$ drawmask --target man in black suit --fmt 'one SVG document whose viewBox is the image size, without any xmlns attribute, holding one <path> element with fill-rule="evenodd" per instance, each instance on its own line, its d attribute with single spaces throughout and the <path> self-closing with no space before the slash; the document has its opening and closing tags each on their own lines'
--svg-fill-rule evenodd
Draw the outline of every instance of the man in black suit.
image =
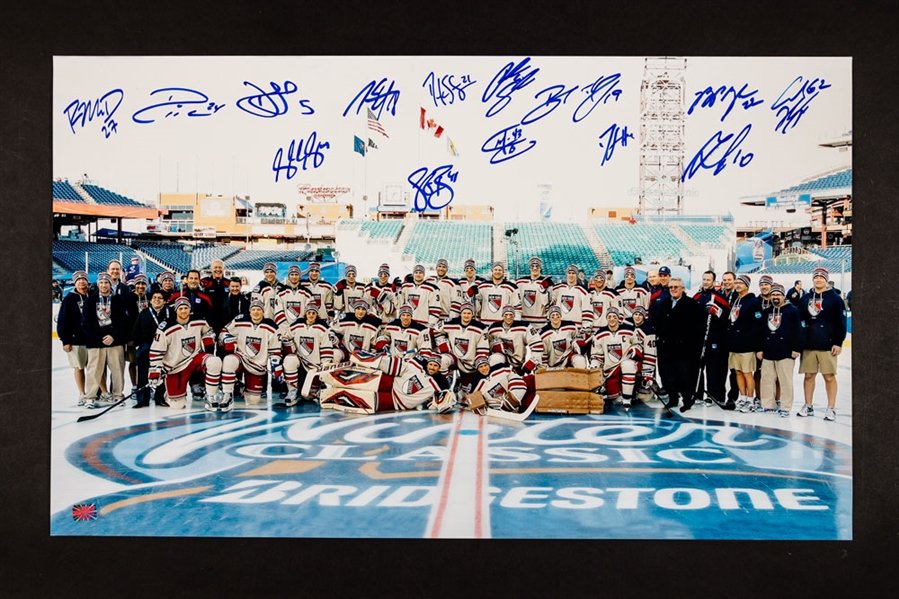
<svg viewBox="0 0 899 599">
<path fill-rule="evenodd" d="M 669 296 L 661 299 L 657 305 L 656 325 L 658 353 L 658 363 L 663 385 L 669 396 L 668 408 L 676 407 L 683 397 L 683 405 L 679 410 L 684 413 L 693 406 L 705 328 L 706 312 L 694 299 L 686 295 L 683 280 L 679 278 L 672 278 L 668 286 Z"/>
</svg>

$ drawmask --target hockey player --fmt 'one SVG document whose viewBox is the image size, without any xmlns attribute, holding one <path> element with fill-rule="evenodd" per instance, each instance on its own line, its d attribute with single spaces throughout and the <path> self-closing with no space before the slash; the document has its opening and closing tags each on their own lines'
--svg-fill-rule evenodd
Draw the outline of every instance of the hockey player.
<svg viewBox="0 0 899 599">
<path fill-rule="evenodd" d="M 634 334 L 638 344 L 642 347 L 642 359 L 639 365 L 639 373 L 637 393 L 642 396 L 652 396 L 652 387 L 655 381 L 657 366 L 657 343 L 655 329 L 652 323 L 648 322 L 648 311 L 642 306 L 636 306 L 633 311 L 632 320 L 634 327 Z"/>
<path fill-rule="evenodd" d="M 478 285 L 476 293 L 481 310 L 477 314 L 480 321 L 487 325 L 502 320 L 501 310 L 503 306 L 510 305 L 515 309 L 516 319 L 521 319 L 521 299 L 519 291 L 515 285 L 505 277 L 505 272 L 502 263 L 498 261 L 493 264 L 491 280 L 483 282 Z M 475 288 L 471 287 L 469 291 Z"/>
<path fill-rule="evenodd" d="M 399 308 L 399 317 L 382 327 L 381 332 L 373 347 L 374 351 L 386 351 L 393 356 L 403 356 L 420 352 L 424 350 L 430 350 L 432 346 L 431 332 L 429 327 L 412 321 L 413 309 L 410 305 L 405 304 Z"/>
<path fill-rule="evenodd" d="M 398 300 L 401 304 L 407 304 L 413 306 L 413 321 L 428 326 L 433 326 L 440 320 L 441 308 L 438 288 L 425 280 L 425 270 L 423 264 L 416 264 L 413 269 L 412 280 L 404 282 L 400 289 Z"/>
<path fill-rule="evenodd" d="M 729 366 L 736 370 L 740 396 L 736 402 L 736 409 L 746 413 L 753 411 L 755 391 L 754 372 L 756 368 L 756 353 L 762 346 L 764 335 L 761 306 L 757 298 L 749 290 L 750 276 L 743 274 L 736 278 L 735 286 L 738 296 L 731 308 L 727 336 L 727 344 L 729 352 Z"/>
<path fill-rule="evenodd" d="M 679 278 L 671 278 L 668 287 L 668 295 L 663 297 L 657 302 L 655 315 L 650 315 L 655 322 L 658 346 L 658 359 L 663 385 L 670 398 L 666 405 L 669 409 L 678 405 L 683 397 L 683 404 L 679 410 L 684 413 L 693 406 L 705 325 L 706 319 L 705 310 L 692 298 L 686 295 L 683 280 Z"/>
<path fill-rule="evenodd" d="M 518 279 L 515 283 L 520 293 L 522 305 L 521 321 L 541 327 L 546 323 L 546 315 L 552 299 L 551 292 L 554 283 L 551 277 L 542 275 L 542 260 L 535 256 L 529 260 L 530 276 Z"/>
<path fill-rule="evenodd" d="M 321 379 L 329 385 L 322 391 L 320 405 L 322 409 L 332 409 L 354 413 L 372 414 L 383 412 L 415 409 L 420 406 L 443 413 L 452 409 L 456 402 L 446 379 L 440 372 L 440 358 L 434 354 L 420 355 L 404 358 L 357 352 L 352 357 L 352 361 L 366 367 L 367 372 L 360 376 L 359 371 L 349 368 L 346 372 L 338 370 L 324 374 Z"/>
<path fill-rule="evenodd" d="M 533 370 L 536 363 L 528 358 L 528 348 L 535 341 L 537 327 L 531 325 L 523 320 L 515 320 L 515 311 L 512 306 L 507 305 L 502 308 L 502 320 L 490 325 L 487 330 L 487 335 L 490 352 L 490 360 L 492 364 L 504 362 L 508 364 L 519 374 L 523 374 L 525 370 Z M 525 367 L 526 359 L 529 366 Z"/>
<path fill-rule="evenodd" d="M 469 301 L 474 305 L 475 313 L 479 313 L 480 307 L 478 301 L 477 288 L 481 283 L 486 282 L 484 278 L 477 276 L 476 271 L 476 265 L 475 261 L 471 259 L 466 259 L 463 270 L 464 274 L 458 281 L 460 297 L 460 302 Z"/>
<path fill-rule="evenodd" d="M 186 405 L 188 384 L 192 374 L 197 371 L 205 373 L 205 410 L 214 411 L 218 408 L 216 396 L 222 371 L 222 360 L 214 355 L 215 337 L 214 331 L 205 319 L 191 314 L 191 301 L 184 296 L 175 300 L 172 304 L 175 314 L 158 328 L 149 351 L 149 382 L 152 387 L 158 386 L 164 378 L 169 405 L 174 409 L 183 409 Z"/>
<path fill-rule="evenodd" d="M 384 324 L 388 323 L 395 318 L 397 309 L 396 300 L 396 288 L 389 278 L 390 272 L 388 264 L 384 263 L 378 268 L 377 279 L 372 281 L 366 288 L 366 292 L 364 298 L 370 304 L 373 314 L 379 317 Z"/>
<path fill-rule="evenodd" d="M 606 273 L 601 269 L 597 269 L 594 274 L 593 280 L 594 286 L 589 298 L 591 309 L 591 315 L 592 329 L 594 330 L 607 326 L 606 312 L 613 307 L 619 310 L 619 320 L 620 318 L 620 299 L 614 291 L 606 286 Z"/>
<path fill-rule="evenodd" d="M 700 366 L 698 386 L 694 401 L 709 405 L 716 402 L 725 409 L 735 409 L 735 404 L 726 400 L 725 385 L 729 370 L 728 366 L 729 354 L 726 345 L 727 325 L 730 312 L 730 306 L 724 296 L 715 287 L 716 274 L 713 270 L 703 272 L 701 288 L 692 298 L 706 311 L 706 320 L 703 326 L 705 337 L 705 345 L 702 362 Z M 708 392 L 705 398 L 703 391 Z"/>
<path fill-rule="evenodd" d="M 480 392 L 489 408 L 515 413 L 524 412 L 536 396 L 534 374 L 528 374 L 523 377 L 516 373 L 508 363 L 498 363 L 491 366 L 488 360 L 482 356 L 476 360 L 475 365 L 478 373 L 473 386 L 472 393 Z"/>
<path fill-rule="evenodd" d="M 823 268 L 816 268 L 813 273 L 813 288 L 804 295 L 800 303 L 800 313 L 806 326 L 806 338 L 803 348 L 799 371 L 804 375 L 804 394 L 805 402 L 798 415 L 803 417 L 813 415 L 813 398 L 817 373 L 820 372 L 824 379 L 828 405 L 823 419 L 831 421 L 835 420 L 835 404 L 837 392 L 837 382 L 836 378 L 837 358 L 841 352 L 846 333 L 846 317 L 843 300 L 835 291 L 826 289 L 830 274 Z"/>
<path fill-rule="evenodd" d="M 118 401 L 123 397 L 124 377 L 124 343 L 128 335 L 125 331 L 127 324 L 127 317 L 124 298 L 120 295 L 114 295 L 112 291 L 112 279 L 108 273 L 99 273 L 97 280 L 97 291 L 87 299 L 83 307 L 83 320 L 88 358 L 86 366 L 85 407 L 93 408 L 106 368 L 110 373 L 110 385 L 111 401 Z"/>
<path fill-rule="evenodd" d="M 620 321 L 620 311 L 615 307 L 610 307 L 606 313 L 607 325 L 599 329 L 593 337 L 590 356 L 590 369 L 602 369 L 606 398 L 616 403 L 621 402 L 626 410 L 630 408 L 633 400 L 638 365 L 642 358 L 641 337 L 635 335 L 634 327 L 629 323 Z"/>
<path fill-rule="evenodd" d="M 218 405 L 219 410 L 225 412 L 230 411 L 232 407 L 234 386 L 237 372 L 244 372 L 245 388 L 244 396 L 248 405 L 255 405 L 259 403 L 263 389 L 263 377 L 266 373 L 267 364 L 275 378 L 282 376 L 281 355 L 281 346 L 274 321 L 264 317 L 265 305 L 260 299 L 252 299 L 250 305 L 249 316 L 238 316 L 223 329 L 221 334 L 227 355 L 222 362 L 222 397 Z"/>
<path fill-rule="evenodd" d="M 438 290 L 440 302 L 440 318 L 444 320 L 458 316 L 459 307 L 462 302 L 459 283 L 454 279 L 447 276 L 449 263 L 445 258 L 439 258 L 436 264 L 436 276 L 428 278 L 427 281 L 434 285 Z"/>
<path fill-rule="evenodd" d="M 134 408 L 148 407 L 152 396 L 158 406 L 170 406 L 165 400 L 165 390 L 163 386 L 156 386 L 155 394 L 148 386 L 150 365 L 150 350 L 159 327 L 174 316 L 174 310 L 165 302 L 165 294 L 160 288 L 150 294 L 150 305 L 138 315 L 132 330 L 132 339 L 135 343 L 137 372 L 137 387 L 143 390 L 135 397 L 136 401 Z"/>
<path fill-rule="evenodd" d="M 351 315 L 355 310 L 354 306 L 356 300 L 363 299 L 366 294 L 366 287 L 357 281 L 357 268 L 353 265 L 347 265 L 345 272 L 345 278 L 335 283 L 333 296 L 335 317 L 339 318 L 344 314 Z"/>
<path fill-rule="evenodd" d="M 350 314 L 343 314 L 342 318 L 331 323 L 331 329 L 335 337 L 331 340 L 334 347 L 334 361 L 339 362 L 347 360 L 352 353 L 357 350 L 370 351 L 378 337 L 381 325 L 380 318 L 368 313 L 369 307 L 364 299 L 358 298 L 353 303 L 354 312 Z"/>
<path fill-rule="evenodd" d="M 88 298 L 88 274 L 84 271 L 75 271 L 72 276 L 73 288 L 65 297 L 60 306 L 56 322 L 57 335 L 67 355 L 68 363 L 72 367 L 77 388 L 79 392 L 78 406 L 85 405 L 85 371 L 88 361 L 88 351 L 86 345 L 86 336 L 82 323 L 84 306 Z"/>
<path fill-rule="evenodd" d="M 306 305 L 304 319 L 295 321 L 290 325 L 288 341 L 292 349 L 291 353 L 284 355 L 283 362 L 284 375 L 288 390 L 285 400 L 287 406 L 296 405 L 300 399 L 297 391 L 302 387 L 309 372 L 316 368 L 333 362 L 333 349 L 328 328 L 324 322 L 318 318 L 318 300 L 311 300 Z"/>
<path fill-rule="evenodd" d="M 793 402 L 793 375 L 796 358 L 800 357 L 805 337 L 805 326 L 798 309 L 785 299 L 785 290 L 781 284 L 773 284 L 770 290 L 771 306 L 763 310 L 762 319 L 766 326 L 766 334 L 761 351 L 757 352 L 757 358 L 761 363 L 762 374 L 760 384 L 761 412 L 776 412 L 775 395 L 776 382 L 780 382 L 781 395 L 778 413 L 782 417 L 789 417 Z"/>
<path fill-rule="evenodd" d="M 263 278 L 253 289 L 250 295 L 252 299 L 257 299 L 263 302 L 264 308 L 264 318 L 274 321 L 278 306 L 277 293 L 284 287 L 277 279 L 277 268 L 274 263 L 270 262 L 263 265 Z"/>
<path fill-rule="evenodd" d="M 531 354 L 538 368 L 542 366 L 550 368 L 562 368 L 570 366 L 576 368 L 586 369 L 588 365 L 587 357 L 579 354 L 579 348 L 585 344 L 584 340 L 580 337 L 577 326 L 572 321 L 562 321 L 562 309 L 557 305 L 553 305 L 548 310 L 549 323 L 539 330 L 531 346 Z"/>
<path fill-rule="evenodd" d="M 442 330 L 435 337 L 435 344 L 442 355 L 441 371 L 445 372 L 452 368 L 458 369 L 460 376 L 460 383 L 463 394 L 468 394 L 475 370 L 474 361 L 479 356 L 489 357 L 489 348 L 487 340 L 487 325 L 474 318 L 474 307 L 469 301 L 461 304 L 459 317 L 450 320 L 443 325 Z"/>
<path fill-rule="evenodd" d="M 624 267 L 624 280 L 614 289 L 619 299 L 620 307 L 623 319 L 631 319 L 634 310 L 638 305 L 648 310 L 650 296 L 647 290 L 636 283 L 636 270 L 631 266 Z"/>
<path fill-rule="evenodd" d="M 321 265 L 317 262 L 311 262 L 309 266 L 308 279 L 302 280 L 311 298 L 319 302 L 319 318 L 323 321 L 327 321 L 333 314 L 333 289 L 332 285 L 321 278 Z"/>
<path fill-rule="evenodd" d="M 287 337 L 290 328 L 294 322 L 305 318 L 306 305 L 312 298 L 304 286 L 300 285 L 301 271 L 299 265 L 290 265 L 288 272 L 288 280 L 286 284 L 282 284 L 276 294 L 277 300 L 274 320 L 279 327 L 279 331 Z"/>
<path fill-rule="evenodd" d="M 583 286 L 579 285 L 577 278 L 579 268 L 575 265 L 569 265 L 566 270 L 566 282 L 554 285 L 551 290 L 552 300 L 552 305 L 560 307 L 561 320 L 572 323 L 577 327 L 588 329 L 593 327 L 592 317 L 593 311 L 590 302 L 590 294 Z"/>
</svg>

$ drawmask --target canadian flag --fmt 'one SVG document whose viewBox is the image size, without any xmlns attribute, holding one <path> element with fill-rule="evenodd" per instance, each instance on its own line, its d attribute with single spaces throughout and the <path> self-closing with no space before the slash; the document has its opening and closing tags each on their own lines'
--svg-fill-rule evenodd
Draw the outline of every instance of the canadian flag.
<svg viewBox="0 0 899 599">
<path fill-rule="evenodd" d="M 434 137 L 438 138 L 442 135 L 444 128 L 436 123 L 434 119 L 427 119 L 426 114 L 426 109 L 421 106 L 420 123 L 420 128 L 423 130 L 433 130 Z"/>
</svg>

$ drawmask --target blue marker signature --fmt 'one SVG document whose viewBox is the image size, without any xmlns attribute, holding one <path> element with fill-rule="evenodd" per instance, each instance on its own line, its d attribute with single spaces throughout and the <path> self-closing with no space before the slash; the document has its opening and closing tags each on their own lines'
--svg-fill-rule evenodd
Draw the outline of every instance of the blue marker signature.
<svg viewBox="0 0 899 599">
<path fill-rule="evenodd" d="M 703 90 L 695 93 L 696 98 L 686 114 L 691 115 L 699 103 L 699 108 L 706 108 L 714 106 L 716 101 L 724 104 L 730 95 L 730 103 L 720 119 L 722 123 L 730 113 L 735 103 L 741 99 L 744 110 L 747 110 L 764 102 L 762 99 L 757 99 L 754 97 L 758 90 L 746 91 L 749 83 L 744 83 L 738 92 L 733 86 L 727 87 L 721 86 L 715 90 L 710 86 Z"/>
<path fill-rule="evenodd" d="M 490 164 L 497 164 L 516 157 L 532 149 L 538 143 L 534 140 L 529 140 L 523 136 L 523 132 L 521 126 L 517 123 L 499 131 L 488 139 L 482 146 L 482 152 L 494 154 L 490 160 Z M 526 141 L 528 145 L 524 145 Z"/>
<path fill-rule="evenodd" d="M 387 89 L 383 89 L 387 79 L 383 78 L 378 82 L 372 81 L 365 86 L 354 98 L 343 112 L 342 116 L 346 117 L 348 113 L 355 103 L 359 101 L 356 107 L 357 116 L 365 104 L 371 104 L 370 108 L 380 120 L 382 112 L 385 108 L 389 111 L 391 115 L 395 116 L 396 106 L 400 95 L 400 91 L 394 89 L 395 81 L 391 81 Z"/>
<path fill-rule="evenodd" d="M 606 104 L 611 97 L 617 102 L 624 90 L 618 89 L 621 78 L 621 74 L 617 73 L 609 76 L 601 76 L 591 84 L 585 85 L 580 89 L 588 95 L 576 108 L 572 117 L 573 122 L 577 123 L 587 117 L 600 102 Z M 590 107 L 582 115 L 582 110 L 586 106 Z"/>
<path fill-rule="evenodd" d="M 802 83 L 803 77 L 797 76 L 770 107 L 776 112 L 776 118 L 782 117 L 775 127 L 776 132 L 779 128 L 782 134 L 786 134 L 787 130 L 796 126 L 807 110 L 812 100 L 819 95 L 820 91 L 832 87 L 822 79 L 816 78 Z M 784 98 L 797 82 L 801 83 L 798 90 L 791 96 Z"/>
<path fill-rule="evenodd" d="M 461 82 L 457 84 L 454 80 L 454 75 L 448 74 L 438 78 L 431 71 L 426 77 L 421 87 L 426 87 L 436 107 L 439 101 L 442 105 L 453 104 L 457 96 L 460 102 L 466 99 L 465 89 L 477 82 L 471 79 L 471 75 L 465 75 L 461 76 Z"/>
<path fill-rule="evenodd" d="M 498 71 L 486 88 L 481 99 L 485 103 L 495 96 L 498 100 L 487 110 L 486 117 L 491 117 L 500 112 L 511 100 L 511 94 L 525 87 L 534 81 L 534 77 L 541 69 L 529 66 L 530 56 L 518 63 L 510 62 Z"/>
<path fill-rule="evenodd" d="M 742 169 L 752 161 L 754 154 L 750 152 L 744 153 L 739 147 L 748 135 L 753 125 L 747 124 L 736 137 L 731 132 L 724 137 L 722 131 L 715 133 L 704 145 L 689 163 L 681 177 L 682 182 L 689 179 L 701 169 L 714 169 L 713 176 L 717 176 L 729 163 L 738 165 Z M 730 144 L 721 154 L 719 151 L 723 145 L 733 138 Z"/>
<path fill-rule="evenodd" d="M 275 182 L 278 183 L 280 171 L 285 171 L 287 181 L 297 174 L 299 167 L 293 163 L 300 164 L 303 171 L 308 170 L 308 160 L 312 160 L 312 168 L 319 168 L 325 160 L 324 149 L 331 149 L 328 141 L 317 142 L 317 134 L 314 130 L 306 140 L 300 139 L 291 141 L 287 149 L 286 164 L 284 160 L 284 148 L 278 148 L 273 159 L 272 169 L 275 174 Z"/>
<path fill-rule="evenodd" d="M 180 111 L 185 107 L 194 107 L 186 113 L 188 117 L 204 117 L 214 114 L 225 105 L 209 101 L 208 96 L 198 91 L 191 89 L 176 87 L 157 89 L 150 93 L 151 97 L 160 93 L 169 97 L 165 102 L 148 106 L 132 114 L 133 121 L 139 124 L 149 124 L 155 122 L 155 118 L 138 118 L 138 115 L 158 109 L 169 109 L 161 118 L 175 117 L 180 115 Z"/>
<path fill-rule="evenodd" d="M 79 124 L 82 129 L 88 121 L 93 121 L 94 117 L 103 119 L 102 131 L 107 139 L 112 133 L 117 132 L 117 123 L 112 117 L 122 102 L 125 93 L 120 89 L 115 89 L 108 92 L 94 102 L 90 101 L 82 102 L 77 99 L 72 101 L 64 110 L 73 134 L 76 134 L 75 125 Z"/>
<path fill-rule="evenodd" d="M 446 206 L 454 199 L 454 189 L 442 179 L 446 177 L 450 182 L 456 183 L 459 172 L 452 172 L 453 164 L 438 167 L 429 174 L 427 167 L 423 167 L 410 174 L 407 180 L 416 190 L 414 201 L 414 210 L 419 212 L 429 208 L 433 210 L 439 210 Z M 440 196 L 443 191 L 443 197 L 446 201 L 441 204 L 432 203 L 432 198 Z"/>
<path fill-rule="evenodd" d="M 634 134 L 628 132 L 627 126 L 622 128 L 617 126 L 617 124 L 613 124 L 599 136 L 600 141 L 598 146 L 605 149 L 600 166 L 604 166 L 605 163 L 611 159 L 617 144 L 626 147 L 628 138 L 634 139 Z"/>
<path fill-rule="evenodd" d="M 521 119 L 520 124 L 527 125 L 537 121 L 553 112 L 557 107 L 566 103 L 571 93 L 578 89 L 576 85 L 567 90 L 563 84 L 558 84 L 549 87 L 535 94 L 534 98 L 537 99 L 542 95 L 546 94 L 547 96 L 545 101 L 529 112 Z"/>
<path fill-rule="evenodd" d="M 255 88 L 259 94 L 244 97 L 237 101 L 237 107 L 254 116 L 265 118 L 272 118 L 287 113 L 289 108 L 287 96 L 296 92 L 298 88 L 294 82 L 285 80 L 283 88 L 277 82 L 269 82 L 273 91 L 267 92 L 258 86 L 245 80 L 242 85 Z M 299 103 L 304 109 L 303 115 L 309 115 L 314 114 L 314 109 L 308 105 L 309 99 L 300 99 Z"/>
</svg>

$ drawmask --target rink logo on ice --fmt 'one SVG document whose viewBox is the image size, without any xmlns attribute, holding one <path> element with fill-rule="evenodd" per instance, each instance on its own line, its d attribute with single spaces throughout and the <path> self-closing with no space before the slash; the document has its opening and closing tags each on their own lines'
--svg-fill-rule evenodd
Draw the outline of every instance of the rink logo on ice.
<svg viewBox="0 0 899 599">
<path fill-rule="evenodd" d="M 232 518 L 248 518 L 261 528 L 250 536 L 421 536 L 430 512 L 441 504 L 441 471 L 452 457 L 451 436 L 457 433 L 453 417 L 418 411 L 348 417 L 343 414 L 236 411 L 226 414 L 195 413 L 92 435 L 68 447 L 67 460 L 82 470 L 120 484 L 119 491 L 91 499 L 103 507 L 104 534 L 233 535 Z M 822 539 L 851 538 L 851 531 L 838 522 L 851 522 L 851 460 L 848 446 L 787 431 L 710 422 L 669 421 L 646 417 L 605 415 L 593 418 L 539 417 L 522 425 L 485 421 L 483 460 L 487 467 L 486 495 L 493 537 L 518 537 L 521 514 L 540 515 L 528 531 L 531 538 L 673 538 L 771 538 Z M 147 514 L 137 515 L 138 505 L 156 510 L 192 507 L 194 519 L 152 519 L 154 528 L 143 525 Z M 403 530 L 386 527 L 395 508 L 410 513 Z M 633 527 L 657 520 L 666 524 L 641 531 Z M 65 534 L 62 522 L 54 525 L 54 534 Z M 571 529 L 570 517 L 577 511 L 578 525 Z M 815 518 L 813 526 L 794 517 Z M 263 512 L 253 511 L 263 504 L 273 509 Z"/>
</svg>

